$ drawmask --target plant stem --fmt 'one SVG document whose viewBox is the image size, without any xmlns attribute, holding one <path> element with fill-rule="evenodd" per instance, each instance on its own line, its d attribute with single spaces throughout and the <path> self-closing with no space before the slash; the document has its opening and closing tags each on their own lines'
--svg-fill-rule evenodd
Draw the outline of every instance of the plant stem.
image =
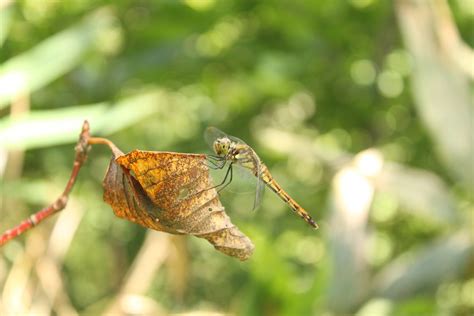
<svg viewBox="0 0 474 316">
<path fill-rule="evenodd" d="M 90 131 L 88 122 L 84 121 L 79 139 L 75 147 L 76 152 L 72 172 L 65 188 L 63 192 L 56 201 L 46 207 L 35 213 L 15 227 L 6 231 L 0 235 L 0 247 L 2 246 L 12 239 L 22 234 L 26 231 L 34 227 L 47 218 L 64 209 L 67 204 L 70 193 L 76 181 L 79 171 L 86 160 L 88 152 L 90 148 Z"/>
</svg>

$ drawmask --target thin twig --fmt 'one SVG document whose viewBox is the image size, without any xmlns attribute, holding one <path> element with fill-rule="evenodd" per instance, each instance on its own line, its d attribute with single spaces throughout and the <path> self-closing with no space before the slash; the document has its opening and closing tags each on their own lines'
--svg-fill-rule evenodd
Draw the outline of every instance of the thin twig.
<svg viewBox="0 0 474 316">
<path fill-rule="evenodd" d="M 2 246 L 10 240 L 22 234 L 26 231 L 34 227 L 47 218 L 64 209 L 67 204 L 68 198 L 77 178 L 79 172 L 86 159 L 90 147 L 89 142 L 90 137 L 89 122 L 84 121 L 81 133 L 78 142 L 75 147 L 76 154 L 71 174 L 64 191 L 56 201 L 32 215 L 17 226 L 3 233 L 0 237 L 0 246 Z"/>
<path fill-rule="evenodd" d="M 113 143 L 109 140 L 105 138 L 95 137 L 92 137 L 88 138 L 88 143 L 89 145 L 93 145 L 97 144 L 106 145 L 110 148 L 114 155 L 115 156 L 119 156 L 123 154 L 115 145 L 114 143 Z"/>
</svg>

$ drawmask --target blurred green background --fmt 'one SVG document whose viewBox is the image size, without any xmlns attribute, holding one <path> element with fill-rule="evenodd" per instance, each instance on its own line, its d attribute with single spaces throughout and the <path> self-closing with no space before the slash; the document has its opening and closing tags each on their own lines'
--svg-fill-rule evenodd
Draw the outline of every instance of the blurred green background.
<svg viewBox="0 0 474 316">
<path fill-rule="evenodd" d="M 245 263 L 217 252 L 204 240 L 156 233 L 115 217 L 110 207 L 102 201 L 102 179 L 111 155 L 107 148 L 94 145 L 65 211 L 3 247 L 0 257 L 0 315 L 148 314 L 237 315 L 470 315 L 474 314 L 473 193 L 473 153 L 474 3 L 470 0 L 423 0 L 278 1 L 194 0 L 178 1 L 2 0 L 0 10 L 0 230 L 7 230 L 60 195 L 71 171 L 75 144 L 84 118 L 89 120 L 93 135 L 107 137 L 126 153 L 134 149 L 209 153 L 201 134 L 210 124 L 244 140 L 254 148 L 283 187 L 320 223 L 316 232 L 297 217 L 269 190 L 259 211 L 251 212 L 244 194 L 223 193 L 222 200 L 232 221 L 255 242 L 255 254 Z"/>
</svg>

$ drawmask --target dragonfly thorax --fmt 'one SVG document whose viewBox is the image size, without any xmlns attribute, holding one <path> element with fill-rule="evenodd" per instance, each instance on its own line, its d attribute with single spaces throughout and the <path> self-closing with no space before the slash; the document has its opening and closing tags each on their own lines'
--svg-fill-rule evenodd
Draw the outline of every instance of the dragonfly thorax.
<svg viewBox="0 0 474 316">
<path fill-rule="evenodd" d="M 241 143 L 236 142 L 226 137 L 222 137 L 216 139 L 213 144 L 214 153 L 226 161 L 230 161 L 252 171 L 254 174 L 258 174 L 258 166 L 261 162 L 255 153 L 248 145 Z"/>
</svg>

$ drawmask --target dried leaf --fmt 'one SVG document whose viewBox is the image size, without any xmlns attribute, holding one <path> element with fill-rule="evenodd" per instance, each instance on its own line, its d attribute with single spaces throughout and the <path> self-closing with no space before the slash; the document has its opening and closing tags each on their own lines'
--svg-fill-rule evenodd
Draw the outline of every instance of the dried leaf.
<svg viewBox="0 0 474 316">
<path fill-rule="evenodd" d="M 174 234 L 187 234 L 207 239 L 219 251 L 242 260 L 248 259 L 252 253 L 254 247 L 250 239 L 232 224 L 223 207 L 214 188 L 206 162 L 206 156 L 198 154 L 188 154 L 168 152 L 156 152 L 135 150 L 125 155 L 120 152 L 116 151 L 110 163 L 104 182 L 104 199 L 112 208 L 117 216 L 137 223 L 145 227 Z"/>
</svg>

